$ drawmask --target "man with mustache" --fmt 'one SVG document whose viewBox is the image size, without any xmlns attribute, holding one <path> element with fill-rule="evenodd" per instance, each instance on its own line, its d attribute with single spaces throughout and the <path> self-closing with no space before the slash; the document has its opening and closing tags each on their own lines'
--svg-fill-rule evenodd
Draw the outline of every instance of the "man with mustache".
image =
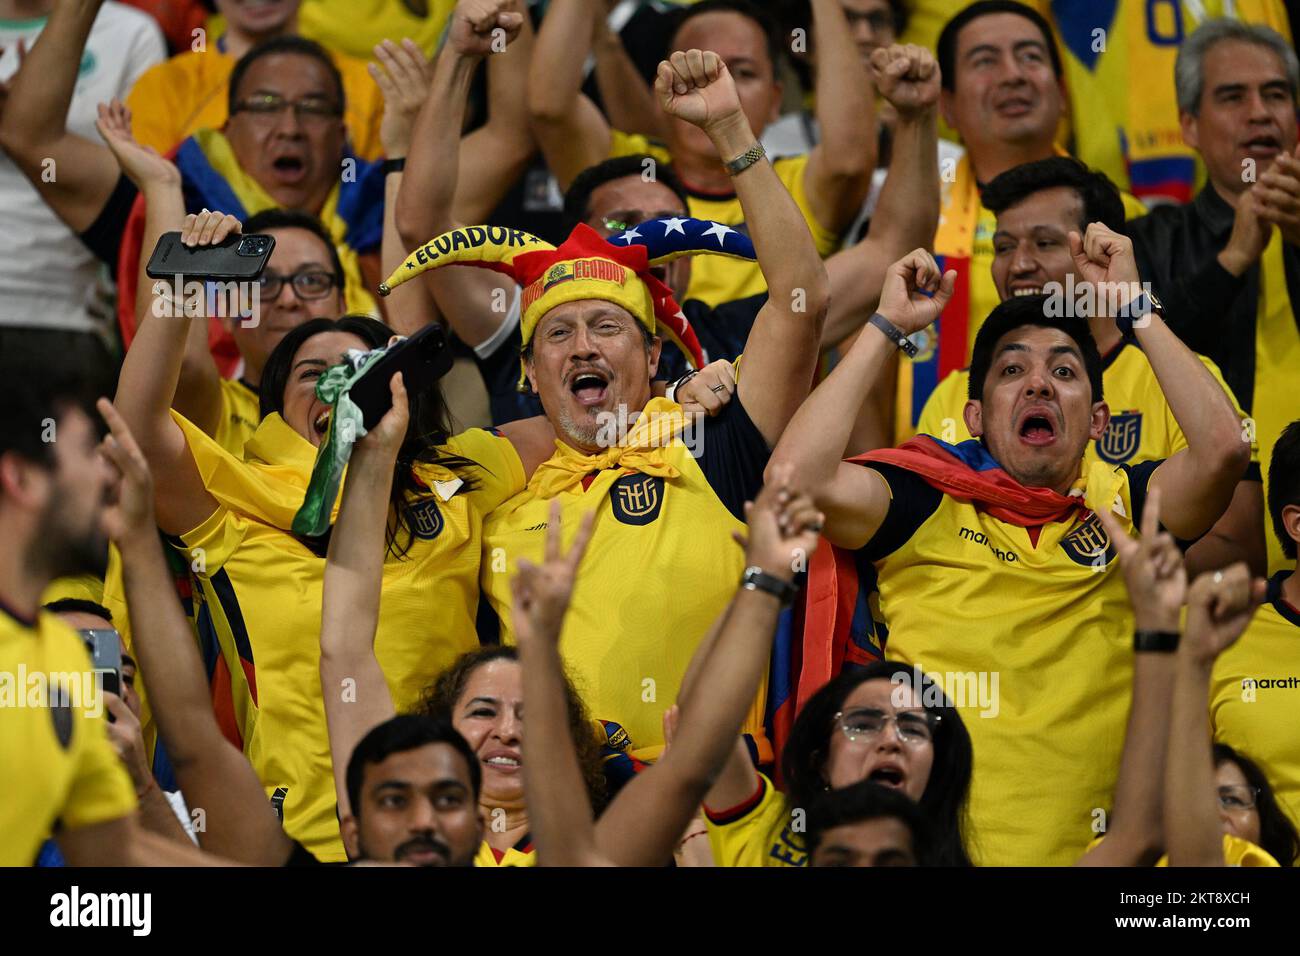
<svg viewBox="0 0 1300 956">
<path fill-rule="evenodd" d="M 427 716 L 399 715 L 374 728 L 357 744 L 346 771 L 351 813 L 342 820 L 342 835 L 350 860 L 433 866 L 471 866 L 484 836 L 478 799 L 481 771 L 476 755 L 449 722 Z"/>
<path fill-rule="evenodd" d="M 862 660 L 883 655 L 941 675 L 966 724 L 979 760 L 969 802 L 978 863 L 989 865 L 1066 865 L 1077 859 L 1087 842 L 1095 808 L 1107 806 L 1118 768 L 1133 657 L 1127 636 L 1133 621 L 1111 543 L 1094 512 L 1112 509 L 1127 530 L 1139 524 L 1148 489 L 1160 489 L 1164 527 L 1179 539 L 1195 539 L 1212 527 L 1227 506 L 1249 459 L 1236 410 L 1202 363 L 1168 329 L 1149 295 L 1127 302 L 1125 311 L 1189 445 L 1165 460 L 1133 465 L 1084 462 L 1084 447 L 1104 434 L 1110 412 L 1103 393 L 1101 358 L 1084 319 L 1054 316 L 1044 295 L 1013 297 L 999 305 L 983 324 L 973 350 L 965 423 L 976 439 L 953 446 L 923 435 L 901 446 L 842 461 L 854 412 L 895 350 L 913 351 L 908 337 L 931 323 L 952 297 L 956 279 L 922 249 L 891 266 L 878 311 L 850 351 L 795 415 L 773 455 L 771 469 L 789 463 L 827 518 L 826 535 L 837 549 L 818 549 L 810 565 L 803 668 L 815 676 L 834 673 L 836 660 Z M 1090 282 L 1136 283 L 1137 271 L 1129 241 L 1097 223 L 1069 238 L 1077 270 Z M 971 691 L 971 678 L 998 673 L 1000 694 L 994 708 Z M 1165 637 L 1138 633 L 1139 646 Z M 855 592 L 848 582 L 855 571 L 863 584 Z"/>
<path fill-rule="evenodd" d="M 1183 140 L 1198 151 L 1206 167 L 1207 183 L 1191 204 L 1161 208 L 1129 225 L 1140 271 L 1166 305 L 1174 331 L 1193 349 L 1213 359 L 1253 420 L 1260 461 L 1267 461 L 1284 426 L 1300 416 L 1300 336 L 1294 303 L 1300 300 L 1300 160 L 1297 156 L 1297 92 L 1300 87 L 1300 69 L 1295 51 L 1272 29 L 1228 20 L 1210 20 L 1193 33 L 1179 52 L 1175 72 Z M 1268 537 L 1268 571 L 1274 574 L 1290 564 L 1273 536 Z"/>
</svg>

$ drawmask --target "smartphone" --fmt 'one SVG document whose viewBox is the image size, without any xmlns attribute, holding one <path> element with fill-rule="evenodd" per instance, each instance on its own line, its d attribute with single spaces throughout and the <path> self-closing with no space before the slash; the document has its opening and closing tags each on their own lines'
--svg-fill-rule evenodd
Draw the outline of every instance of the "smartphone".
<svg viewBox="0 0 1300 956">
<path fill-rule="evenodd" d="M 147 275 L 152 278 L 171 278 L 177 275 L 195 279 L 230 280 L 250 280 L 259 277 L 264 270 L 276 242 L 272 235 L 230 235 L 219 244 L 191 247 L 181 244 L 181 232 L 168 232 L 161 237 L 151 256 L 146 269 Z"/>
<path fill-rule="evenodd" d="M 364 426 L 368 430 L 376 426 L 391 406 L 390 380 L 396 372 L 401 372 L 408 396 L 412 397 L 430 388 L 452 368 L 453 358 L 445 332 L 441 325 L 431 324 L 413 335 L 396 344 L 351 387 L 348 395 L 363 413 Z"/>
<path fill-rule="evenodd" d="M 95 673 L 102 675 L 102 690 L 121 696 L 121 672 L 122 666 L 121 643 L 119 633 L 116 629 L 82 629 L 80 633 L 92 658 L 92 668 Z M 114 721 L 113 714 L 107 713 L 110 722 Z"/>
</svg>

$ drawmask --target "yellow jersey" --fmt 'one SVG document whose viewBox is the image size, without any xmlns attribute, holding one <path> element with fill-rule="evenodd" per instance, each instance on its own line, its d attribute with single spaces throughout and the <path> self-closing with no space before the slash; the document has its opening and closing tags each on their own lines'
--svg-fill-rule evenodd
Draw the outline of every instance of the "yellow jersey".
<svg viewBox="0 0 1300 956">
<path fill-rule="evenodd" d="M 236 457 L 242 457 L 244 445 L 256 430 L 261 419 L 259 394 L 242 381 L 222 377 L 220 383 L 221 407 L 217 424 L 212 437 L 221 447 Z"/>
<path fill-rule="evenodd" d="M 1255 844 L 1225 832 L 1223 836 L 1223 847 L 1226 867 L 1280 867 L 1278 861 L 1267 852 Z M 1158 867 L 1169 867 L 1168 855 L 1162 855 L 1153 866 Z M 1104 836 L 1095 839 L 1087 848 L 1089 853 L 1103 842 Z"/>
<path fill-rule="evenodd" d="M 362 59 L 373 59 L 373 48 L 386 38 L 400 43 L 403 38 L 412 38 L 429 56 L 434 53 L 442 36 L 448 18 L 455 5 L 455 0 L 427 0 L 424 4 L 428 11 L 423 16 L 410 12 L 411 4 L 402 0 L 303 0 L 298 13 L 298 25 L 301 35 L 315 40 L 328 48 L 340 50 Z"/>
<path fill-rule="evenodd" d="M 78 634 L 51 613 L 41 612 L 36 621 L 22 620 L 0 605 L 0 766 L 5 767 L 5 795 L 0 804 L 0 866 L 31 866 L 39 849 L 57 826 L 71 830 L 133 815 L 137 803 L 133 786 L 107 735 L 103 707 L 87 650 Z"/>
<path fill-rule="evenodd" d="M 786 795 L 776 789 L 769 778 L 760 773 L 758 790 L 739 806 L 719 811 L 705 807 L 705 819 L 714 861 L 717 866 L 745 867 L 807 867 L 809 862 L 802 833 L 793 832 L 794 819 Z"/>
<path fill-rule="evenodd" d="M 228 118 L 228 85 L 236 60 L 221 49 L 224 44 L 220 41 L 201 52 L 186 51 L 152 67 L 141 75 L 125 100 L 132 113 L 133 132 L 137 141 L 165 155 L 199 129 L 222 129 Z M 345 101 L 344 119 L 355 154 L 361 159 L 374 160 L 384 155 L 379 133 L 383 110 L 383 97 L 364 60 L 330 50 L 330 55 L 342 78 Z"/>
<path fill-rule="evenodd" d="M 756 495 L 770 451 L 738 399 L 722 411 L 660 449 L 672 475 L 645 474 L 619 465 L 594 472 L 560 493 L 566 547 L 585 512 L 595 511 L 593 532 L 561 634 L 560 653 L 593 718 L 622 727 L 621 748 L 637 760 L 653 759 L 663 749 L 662 714 L 677 698 L 681 680 L 697 647 L 734 594 L 744 570 L 744 554 L 730 536 L 744 529 L 743 503 Z M 485 525 L 482 589 L 499 621 L 502 641 L 513 644 L 510 579 L 518 558 L 541 562 L 551 501 L 543 487 L 551 464 L 565 457 L 564 446 L 533 474 L 528 489 L 494 511 Z M 766 680 L 742 731 L 754 735 L 762 759 L 772 759 L 762 728 Z M 646 410 L 681 408 L 658 398 Z"/>
<path fill-rule="evenodd" d="M 1286 600 L 1280 588 L 1291 572 L 1280 572 L 1270 579 L 1267 600 L 1257 611 L 1242 637 L 1218 658 L 1214 666 L 1210 698 L 1210 716 L 1215 740 L 1228 744 L 1258 764 L 1268 778 L 1284 811 L 1300 827 L 1300 714 L 1300 611 Z"/>
<path fill-rule="evenodd" d="M 961 714 L 977 756 L 970 794 L 971 854 L 977 865 L 1070 865 L 1082 854 L 1089 840 L 1094 809 L 1109 806 L 1117 775 L 1131 693 L 1132 613 L 1114 550 L 1094 511 L 1112 506 L 1125 529 L 1138 527 L 1149 479 L 1159 461 L 1132 466 L 1091 464 L 1082 484 L 1088 510 L 1032 529 L 1001 521 L 968 501 L 945 495 L 914 473 L 891 465 L 873 465 L 889 486 L 892 504 L 874 539 L 855 553 L 859 577 L 866 584 L 875 579 L 878 605 L 856 625 L 873 633 L 852 635 L 860 646 L 874 644 L 886 657 L 912 665 L 939 682 Z"/>
<path fill-rule="evenodd" d="M 765 292 L 767 287 L 758 263 L 720 256 L 701 256 L 692 261 L 690 281 L 683 300 L 698 300 L 713 308 L 727 302 L 750 297 Z M 818 253 L 825 258 L 838 248 L 840 237 L 820 225 L 812 214 L 804 182 L 808 155 L 777 158 L 772 163 L 773 169 L 796 203 L 808 226 Z M 736 193 L 706 194 L 687 189 L 689 214 L 693 217 L 727 225 L 747 234 L 744 213 Z M 645 153 L 664 165 L 671 165 L 672 157 L 664 145 L 641 134 L 630 134 L 615 130 L 612 134 L 610 158 Z"/>
<path fill-rule="evenodd" d="M 1103 358 L 1103 391 L 1111 412 L 1106 434 L 1085 446 L 1085 463 L 1131 464 L 1167 458 L 1187 447 L 1187 441 L 1171 410 L 1146 356 L 1135 340 L 1125 338 Z M 917 426 L 918 433 L 932 435 L 952 445 L 971 438 L 963 417 L 969 386 L 969 369 L 963 369 L 947 375 L 926 402 Z M 1203 356 L 1198 356 L 1228 396 L 1242 419 L 1246 417 L 1215 364 Z M 1251 467 L 1246 476 L 1250 480 L 1260 480 L 1257 444 L 1252 446 Z"/>
<path fill-rule="evenodd" d="M 1300 417 L 1300 331 L 1288 292 L 1280 230 L 1275 230 L 1260 260 L 1259 285 L 1255 339 L 1255 368 L 1252 410 L 1260 460 L 1266 473 L 1277 440 L 1286 426 Z M 1293 566 L 1294 562 L 1285 556 L 1275 535 L 1268 533 L 1266 537 L 1268 548 L 1268 574 L 1274 574 Z M 1264 474 L 1264 491 L 1267 501 L 1268 479 Z"/>
<path fill-rule="evenodd" d="M 501 851 L 494 850 L 486 840 L 481 844 L 472 864 L 476 867 L 502 868 L 507 867 L 536 867 L 536 851 L 530 835 L 526 835 L 513 846 Z"/>
<path fill-rule="evenodd" d="M 247 756 L 281 815 L 288 834 L 325 862 L 345 860 L 340 838 L 319 667 L 324 554 L 286 531 L 306 489 L 317 450 L 273 413 L 260 424 L 240 461 L 175 412 L 206 486 L 220 504 L 210 517 L 173 541 L 195 574 L 199 643 L 220 653 L 230 715 Z M 475 627 L 483 516 L 525 486 L 522 464 L 509 441 L 479 429 L 450 438 L 444 450 L 474 460 L 477 489 L 464 491 L 449 470 L 421 465 L 416 473 L 433 492 L 417 507 L 412 545 L 404 558 L 386 557 L 375 650 L 399 713 L 415 705 L 426 686 L 461 654 L 477 645 Z"/>
</svg>

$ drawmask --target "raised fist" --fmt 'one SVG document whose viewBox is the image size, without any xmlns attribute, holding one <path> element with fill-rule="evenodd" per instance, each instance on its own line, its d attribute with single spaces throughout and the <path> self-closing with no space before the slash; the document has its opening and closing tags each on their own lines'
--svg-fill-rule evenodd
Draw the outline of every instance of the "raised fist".
<svg viewBox="0 0 1300 956">
<path fill-rule="evenodd" d="M 876 87 L 883 97 L 902 115 L 913 115 L 936 106 L 940 90 L 940 71 L 934 56 L 925 48 L 910 44 L 897 44 L 872 51 L 871 66 Z"/>
<path fill-rule="evenodd" d="M 518 0 L 460 0 L 453 13 L 447 41 L 452 50 L 464 56 L 479 57 L 501 52 L 517 37 L 523 25 L 524 14 L 519 9 Z"/>
<path fill-rule="evenodd" d="M 710 51 L 690 50 L 676 52 L 659 65 L 655 85 L 655 92 L 665 113 L 707 131 L 724 123 L 744 118 L 734 82 L 725 64 L 718 55 Z"/>
</svg>

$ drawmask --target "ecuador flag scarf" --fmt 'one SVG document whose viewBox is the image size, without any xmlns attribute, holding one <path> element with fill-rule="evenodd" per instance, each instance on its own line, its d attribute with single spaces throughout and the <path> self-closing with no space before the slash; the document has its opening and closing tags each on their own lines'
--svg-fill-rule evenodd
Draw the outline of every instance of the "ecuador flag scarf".
<svg viewBox="0 0 1300 956">
<path fill-rule="evenodd" d="M 797 641 L 789 679 L 780 682 L 773 676 L 773 687 L 784 686 L 787 697 L 775 705 L 774 742 L 780 752 L 795 714 L 813 694 L 848 665 L 861 665 L 884 656 L 883 641 L 872 640 L 876 629 L 868 623 L 870 582 L 861 580 L 854 552 L 833 546 L 825 539 L 810 558 L 801 639 Z M 1085 498 L 1085 477 L 1078 479 L 1066 496 L 1049 489 L 1025 487 L 1007 473 L 979 440 L 971 439 L 954 446 L 927 435 L 920 435 L 898 447 L 873 451 L 846 461 L 866 465 L 878 462 L 909 470 L 946 495 L 971 502 L 1001 521 L 1029 528 L 1070 517 L 1075 512 L 1086 512 L 1091 505 Z M 1110 503 L 1119 486 L 1106 483 L 1100 496 Z"/>
</svg>

